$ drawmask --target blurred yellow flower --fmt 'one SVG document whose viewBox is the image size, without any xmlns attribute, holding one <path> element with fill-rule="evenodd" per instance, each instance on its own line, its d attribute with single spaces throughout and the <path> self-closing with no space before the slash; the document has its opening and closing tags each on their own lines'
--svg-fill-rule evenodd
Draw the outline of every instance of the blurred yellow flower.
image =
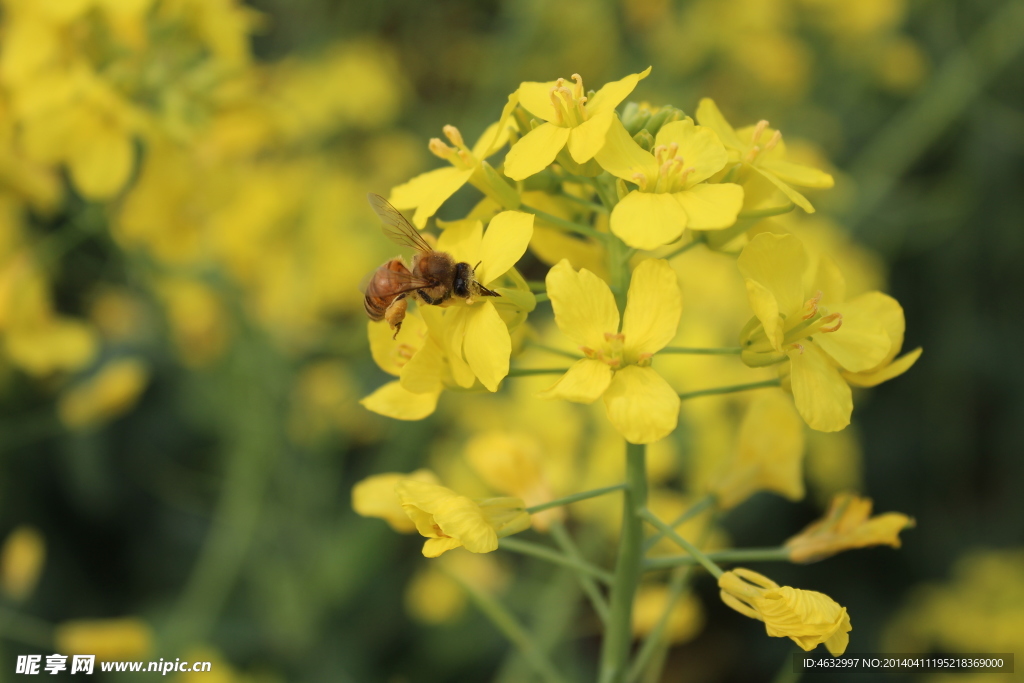
<svg viewBox="0 0 1024 683">
<path fill-rule="evenodd" d="M 123 414 L 131 409 L 147 385 L 150 371 L 140 359 L 125 358 L 109 362 L 88 379 L 64 392 L 58 401 L 58 414 L 62 422 L 70 429 L 82 429 L 97 426 Z"/>
<path fill-rule="evenodd" d="M 357 483 L 352 490 L 352 508 L 360 516 L 384 519 L 397 533 L 412 533 L 416 531 L 416 526 L 403 507 L 395 486 L 402 480 L 409 479 L 439 485 L 438 477 L 429 469 L 420 469 L 408 474 L 398 473 L 384 473 L 370 476 Z"/>
<path fill-rule="evenodd" d="M 721 598 L 726 605 L 746 616 L 763 621 L 768 635 L 774 637 L 790 637 L 802 650 L 809 651 L 822 642 L 833 656 L 844 654 L 849 642 L 849 632 L 852 628 L 846 609 L 822 593 L 782 586 L 759 574 L 743 567 L 726 572 L 719 577 L 718 584 L 721 589 Z"/>
<path fill-rule="evenodd" d="M 823 518 L 806 527 L 803 531 L 787 540 L 784 545 L 790 550 L 790 558 L 793 562 L 804 563 L 815 562 L 846 550 L 877 545 L 888 545 L 898 549 L 901 544 L 899 532 L 916 524 L 913 519 L 901 513 L 888 513 L 871 517 L 872 501 L 868 498 L 862 498 L 850 493 L 843 493 L 835 496 Z"/>
<path fill-rule="evenodd" d="M 507 583 L 508 577 L 493 556 L 470 553 L 448 553 L 420 568 L 407 585 L 405 593 L 405 606 L 410 615 L 422 622 L 430 624 L 440 624 L 456 620 L 462 615 L 467 601 L 465 590 L 453 576 L 481 591 L 491 593 L 498 591 Z"/>
<path fill-rule="evenodd" d="M 141 658 L 151 651 L 153 646 L 153 633 L 151 628 L 144 620 L 134 617 L 110 619 L 86 619 L 65 621 L 56 626 L 54 632 L 55 649 L 60 652 L 70 654 L 95 654 L 98 660 L 108 660 Z"/>
<path fill-rule="evenodd" d="M 545 122 L 527 133 L 512 146 L 505 158 L 504 171 L 512 179 L 521 180 L 537 173 L 551 164 L 566 145 L 573 160 L 581 164 L 593 158 L 604 145 L 609 128 L 617 120 L 615 109 L 651 71 L 649 67 L 644 71 L 605 85 L 591 97 L 586 96 L 582 79 L 578 74 L 573 74 L 574 85 L 570 87 L 565 79 L 549 82 L 522 82 L 517 92 L 519 102 L 531 115 Z"/>
<path fill-rule="evenodd" d="M 674 604 L 668 618 L 665 631 L 664 642 L 672 644 L 681 644 L 691 640 L 700 633 L 704 626 L 704 613 L 699 599 L 692 592 L 685 592 Z M 635 638 L 649 635 L 661 618 L 669 597 L 669 589 L 666 585 L 646 583 L 641 585 L 637 592 L 633 608 L 633 621 L 632 628 Z"/>
<path fill-rule="evenodd" d="M 729 164 L 741 164 L 743 169 L 750 169 L 770 182 L 784 194 L 789 200 L 809 213 L 814 213 L 814 208 L 802 194 L 792 188 L 790 184 L 813 188 L 831 188 L 834 183 L 832 176 L 822 171 L 787 160 L 781 132 L 768 127 L 768 122 L 763 120 L 755 125 L 736 130 L 731 126 L 711 99 L 704 98 L 699 103 L 696 115 L 699 122 L 715 131 L 729 153 Z"/>
<path fill-rule="evenodd" d="M 496 498 L 474 501 L 442 486 L 411 479 L 403 479 L 395 486 L 403 507 L 421 535 L 427 538 L 422 550 L 424 557 L 437 557 L 449 550 L 461 547 L 475 553 L 487 553 L 498 549 L 498 538 L 518 533 L 530 527 L 530 518 L 521 499 L 513 498 Z"/>
<path fill-rule="evenodd" d="M 46 552 L 45 540 L 40 532 L 33 526 L 21 525 L 14 529 L 5 540 L 0 555 L 0 585 L 7 596 L 16 601 L 24 600 L 32 593 L 38 581 L 45 562 Z"/>
<path fill-rule="evenodd" d="M 650 259 L 640 263 L 633 272 L 620 332 L 620 317 L 612 292 L 605 282 L 586 269 L 576 272 L 565 259 L 549 270 L 545 280 L 559 330 L 577 344 L 586 357 L 574 363 L 556 383 L 539 395 L 546 398 L 560 398 L 581 403 L 590 403 L 603 396 L 609 420 L 630 443 L 651 443 L 667 436 L 677 425 L 680 400 L 676 391 L 650 366 L 653 356 L 674 338 L 682 308 L 682 300 L 676 275 L 667 261 Z"/>
<path fill-rule="evenodd" d="M 743 203 L 743 188 L 733 183 L 712 184 L 704 182 L 723 168 L 727 161 L 726 151 L 715 132 L 688 119 L 666 123 L 657 133 L 653 154 L 640 147 L 616 118 L 607 133 L 607 142 L 595 158 L 606 171 L 637 186 L 617 203 L 611 214 L 611 230 L 632 248 L 651 249 L 676 241 L 687 227 L 696 230 L 718 230 L 732 226 Z"/>
<path fill-rule="evenodd" d="M 758 491 L 772 491 L 794 501 L 802 499 L 804 495 L 802 463 L 804 448 L 803 424 L 782 392 L 771 391 L 763 394 L 751 403 L 740 426 L 736 456 L 728 465 L 726 471 L 711 488 L 721 509 L 729 509 L 741 503 Z"/>
</svg>

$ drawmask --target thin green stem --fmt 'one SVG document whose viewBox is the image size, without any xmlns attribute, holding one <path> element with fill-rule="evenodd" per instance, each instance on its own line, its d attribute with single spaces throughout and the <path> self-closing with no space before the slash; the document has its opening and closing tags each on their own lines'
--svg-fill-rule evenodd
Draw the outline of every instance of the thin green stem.
<svg viewBox="0 0 1024 683">
<path fill-rule="evenodd" d="M 499 547 L 502 549 L 533 557 L 566 567 L 599 579 L 604 582 L 610 584 L 613 578 L 610 573 L 583 560 L 576 560 L 553 549 L 539 544 L 509 537 L 499 540 Z"/>
<path fill-rule="evenodd" d="M 660 354 L 681 354 L 704 355 L 739 355 L 743 350 L 739 347 L 704 348 L 694 347 L 678 347 L 668 346 L 657 352 Z"/>
<path fill-rule="evenodd" d="M 678 516 L 676 519 L 668 524 L 674 529 L 714 505 L 715 499 L 712 494 L 708 494 Z M 654 534 L 645 541 L 644 549 L 645 553 L 648 551 L 664 537 L 663 533 L 659 532 Z"/>
<path fill-rule="evenodd" d="M 535 301 L 538 303 L 551 300 L 548 294 L 545 290 L 544 292 L 539 292 L 535 293 Z"/>
<path fill-rule="evenodd" d="M 540 281 L 530 280 L 532 281 L 527 281 L 527 285 L 532 292 L 539 292 L 546 291 L 546 281 Z"/>
<path fill-rule="evenodd" d="M 705 240 L 702 235 L 694 235 L 690 242 L 683 245 L 661 258 L 666 260 L 670 260 L 705 242 Z"/>
<path fill-rule="evenodd" d="M 519 210 L 533 214 L 538 218 L 557 227 L 582 235 L 596 239 L 604 239 L 605 235 L 596 231 L 592 227 L 564 219 L 535 208 L 524 205 L 520 205 Z"/>
<path fill-rule="evenodd" d="M 612 586 L 610 619 L 605 634 L 602 648 L 599 681 L 603 683 L 624 683 L 627 674 L 630 645 L 632 640 L 632 610 L 637 587 L 642 574 L 643 536 L 643 526 L 640 514 L 645 509 L 647 498 L 646 445 L 627 444 L 626 455 L 626 487 L 623 497 L 623 520 L 614 581 Z"/>
<path fill-rule="evenodd" d="M 555 374 L 559 374 L 567 372 L 569 368 L 564 367 L 562 368 L 511 368 L 508 373 L 507 377 L 522 377 L 538 375 Z"/>
<path fill-rule="evenodd" d="M 681 536 L 667 524 L 661 520 L 649 510 L 645 508 L 638 514 L 645 520 L 656 528 L 660 530 L 689 553 L 716 578 L 720 577 L 724 572 L 718 565 L 691 543 Z"/>
<path fill-rule="evenodd" d="M 580 354 L 539 343 L 528 339 L 526 343 L 527 343 L 529 347 L 577 360 L 582 359 L 584 356 Z"/>
<path fill-rule="evenodd" d="M 789 561 L 791 552 L 785 548 L 749 548 L 720 551 L 706 554 L 707 557 L 717 563 L 758 562 Z M 676 555 L 674 556 L 660 557 L 647 559 L 644 564 L 646 570 L 650 571 L 696 564 L 695 558 L 689 555 Z"/>
<path fill-rule="evenodd" d="M 566 505 L 580 501 L 608 494 L 628 487 L 626 482 L 574 494 L 549 501 L 526 508 L 526 512 L 532 514 L 555 507 Z"/>
<path fill-rule="evenodd" d="M 745 384 L 717 387 L 689 392 L 679 393 L 680 400 L 685 400 L 703 396 L 725 394 L 757 389 L 761 388 L 776 387 L 780 386 L 780 379 L 774 379 Z"/>
<path fill-rule="evenodd" d="M 584 592 L 587 596 L 595 612 L 606 626 L 610 617 L 610 608 L 600 589 L 591 576 L 581 572 L 577 572 L 577 577 Z M 586 562 L 565 526 L 559 519 L 550 525 L 550 532 L 553 539 L 565 555 L 574 560 L 581 562 Z"/>
<path fill-rule="evenodd" d="M 608 209 L 602 204 L 598 204 L 563 191 L 563 192 L 559 194 L 559 197 L 566 199 L 597 212 L 607 213 Z"/>
<path fill-rule="evenodd" d="M 446 572 L 450 577 L 462 586 L 471 600 L 477 607 L 508 640 L 518 649 L 526 661 L 546 683 L 566 683 L 566 681 L 534 638 L 508 609 L 492 596 L 476 588 L 452 572 Z"/>
</svg>

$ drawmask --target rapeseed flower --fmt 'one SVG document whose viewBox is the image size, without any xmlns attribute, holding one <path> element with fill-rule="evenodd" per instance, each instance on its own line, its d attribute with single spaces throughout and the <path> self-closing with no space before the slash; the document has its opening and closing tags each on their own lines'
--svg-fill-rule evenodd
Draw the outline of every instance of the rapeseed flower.
<svg viewBox="0 0 1024 683">
<path fill-rule="evenodd" d="M 719 230 L 734 224 L 743 202 L 743 188 L 733 183 L 712 184 L 705 182 L 724 167 L 728 159 L 725 148 L 712 128 L 695 125 L 690 118 L 665 124 L 657 133 L 653 154 L 637 144 L 618 120 L 613 121 L 607 135 L 607 142 L 597 155 L 597 161 L 607 172 L 638 186 L 618 202 L 611 213 L 610 226 L 613 233 L 633 248 L 650 249 L 675 241 L 687 227 L 696 230 Z"/>
<path fill-rule="evenodd" d="M 676 275 L 667 261 L 647 259 L 633 271 L 620 331 L 620 318 L 613 294 L 605 282 L 586 269 L 576 272 L 565 259 L 548 271 L 546 285 L 559 329 L 577 344 L 586 357 L 574 363 L 557 382 L 540 395 L 547 398 L 560 398 L 588 404 L 603 396 L 609 420 L 630 443 L 651 443 L 668 435 L 677 425 L 680 400 L 676 391 L 650 366 L 653 356 L 674 338 L 682 308 L 682 300 Z"/>
<path fill-rule="evenodd" d="M 852 627 L 846 610 L 828 596 L 818 592 L 780 586 L 766 577 L 748 569 L 736 568 L 721 575 L 718 580 L 721 598 L 725 604 L 744 615 L 764 622 L 768 636 L 790 638 L 802 649 L 809 652 L 822 642 L 834 657 L 844 654 L 849 642 L 848 634 Z"/>
<path fill-rule="evenodd" d="M 888 513 L 871 517 L 872 499 L 859 497 L 851 493 L 841 493 L 834 497 L 825 515 L 785 542 L 784 546 L 790 550 L 790 559 L 794 562 L 807 563 L 821 560 L 843 551 L 877 545 L 888 545 L 898 549 L 901 544 L 898 532 L 914 526 L 914 519 L 900 513 Z"/>
<path fill-rule="evenodd" d="M 409 479 L 439 485 L 438 477 L 429 469 L 420 469 L 408 474 L 392 472 L 373 475 L 358 482 L 352 489 L 352 508 L 359 516 L 380 518 L 387 522 L 392 529 L 400 533 L 412 533 L 416 531 L 416 526 L 404 510 L 395 487 L 402 480 Z"/>
<path fill-rule="evenodd" d="M 780 131 L 770 128 L 768 121 L 763 120 L 754 125 L 735 130 L 722 114 L 712 99 L 704 98 L 699 103 L 696 115 L 698 122 L 714 130 L 728 151 L 730 165 L 740 164 L 743 170 L 750 169 L 771 183 L 791 201 L 809 213 L 813 213 L 815 209 L 807 199 L 790 185 L 814 188 L 830 188 L 835 184 L 831 175 L 820 170 L 787 160 L 784 142 Z"/>
<path fill-rule="evenodd" d="M 54 640 L 55 648 L 62 652 L 95 654 L 100 660 L 143 657 L 152 650 L 154 639 L 153 630 L 146 622 L 137 617 L 125 617 L 106 619 L 79 619 L 66 621 L 56 625 L 54 629 Z"/>
<path fill-rule="evenodd" d="M 514 180 L 522 180 L 539 172 L 548 166 L 566 146 L 573 161 L 582 164 L 592 159 L 605 144 L 610 127 L 617 121 L 615 109 L 651 71 L 650 66 L 644 71 L 607 84 L 589 98 L 585 93 L 582 78 L 578 73 L 572 76 L 573 86 L 563 78 L 550 82 L 523 82 L 517 91 L 518 101 L 530 114 L 545 122 L 527 133 L 512 146 L 505 158 L 504 173 Z"/>
<path fill-rule="evenodd" d="M 149 371 L 145 363 L 136 358 L 125 358 L 108 362 L 93 376 L 65 392 L 58 401 L 58 415 L 66 426 L 73 429 L 83 429 L 98 426 L 128 411 L 133 407 L 148 383 Z"/>
<path fill-rule="evenodd" d="M 46 545 L 45 540 L 39 530 L 32 526 L 22 525 L 16 528 L 7 536 L 0 551 L 0 589 L 10 598 L 17 601 L 23 600 L 32 594 L 40 577 L 46 559 Z"/>
</svg>

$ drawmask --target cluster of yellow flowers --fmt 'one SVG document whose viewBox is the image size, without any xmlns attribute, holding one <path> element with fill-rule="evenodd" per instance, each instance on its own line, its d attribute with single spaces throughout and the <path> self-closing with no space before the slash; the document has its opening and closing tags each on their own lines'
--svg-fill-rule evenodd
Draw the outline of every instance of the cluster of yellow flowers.
<svg viewBox="0 0 1024 683">
<path fill-rule="evenodd" d="M 898 533 L 914 521 L 899 513 L 871 517 L 871 500 L 840 491 L 823 518 L 777 549 L 732 549 L 714 520 L 758 491 L 773 491 L 796 501 L 804 496 L 803 452 L 839 443 L 805 438 L 805 425 L 823 438 L 850 425 L 854 387 L 872 387 L 910 369 L 922 350 L 900 356 L 906 323 L 899 303 L 876 289 L 881 283 L 870 257 L 847 243 L 826 219 L 807 217 L 816 210 L 804 192 L 832 187 L 833 176 L 788 153 L 782 134 L 764 121 L 735 129 L 710 99 L 701 100 L 692 119 L 675 107 L 624 103 L 650 68 L 588 92 L 581 77 L 522 83 L 471 149 L 452 125 L 428 149 L 449 164 L 394 187 L 389 198 L 396 208 L 413 210 L 412 223 L 422 230 L 450 197 L 467 183 L 482 194 L 464 219 L 435 221 L 441 232 L 431 246 L 475 267 L 475 278 L 500 297 L 453 296 L 438 306 L 417 297 L 396 334 L 385 321 L 368 323 L 371 350 L 378 367 L 396 377 L 361 401 L 368 410 L 402 420 L 420 420 L 437 411 L 442 394 L 451 394 L 445 413 L 462 425 L 470 444 L 463 458 L 435 454 L 433 471 L 375 474 L 352 491 L 355 511 L 425 537 L 424 556 L 432 557 L 461 546 L 476 554 L 504 548 L 575 568 L 584 580 L 607 579 L 611 603 L 592 582 L 586 590 L 597 614 L 608 626 L 602 668 L 612 681 L 625 674 L 621 625 L 638 606 L 632 629 L 658 641 L 669 627 L 688 638 L 699 629 L 700 609 L 684 608 L 682 587 L 639 581 L 640 574 L 701 564 L 717 577 L 725 604 L 766 624 L 768 635 L 790 637 L 806 651 L 823 642 L 834 655 L 845 651 L 851 626 L 846 610 L 823 594 L 781 586 L 747 568 L 723 572 L 716 563 L 749 560 L 812 562 L 851 548 L 900 544 Z M 620 541 L 614 576 L 583 559 L 566 533 L 564 506 Z M 477 596 L 505 585 L 495 564 L 450 563 L 443 570 Z M 558 548 L 507 537 L 531 527 L 552 537 Z M 411 590 L 410 604 L 432 622 L 445 610 L 423 609 L 422 580 Z M 570 411 L 563 402 L 593 404 L 601 398 L 605 416 Z M 666 610 L 658 627 L 647 606 L 654 594 Z M 626 518 L 604 502 L 622 490 Z M 628 443 L 626 461 L 612 437 L 616 432 Z M 572 360 L 568 367 L 548 367 L 554 357 Z M 507 397 L 502 390 L 507 378 L 519 378 Z M 657 529 L 643 540 L 642 521 Z M 496 408 L 476 397 L 491 392 Z M 503 161 L 492 159 L 508 143 Z"/>
</svg>

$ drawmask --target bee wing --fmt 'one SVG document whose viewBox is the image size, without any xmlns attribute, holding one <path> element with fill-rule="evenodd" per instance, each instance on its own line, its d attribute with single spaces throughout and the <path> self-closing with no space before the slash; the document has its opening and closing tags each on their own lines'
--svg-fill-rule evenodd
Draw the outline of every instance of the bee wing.
<svg viewBox="0 0 1024 683">
<path fill-rule="evenodd" d="M 414 275 L 406 269 L 400 270 L 386 269 L 382 277 L 377 277 L 383 266 L 365 276 L 359 286 L 360 291 L 366 296 L 383 298 L 397 295 L 424 288 L 435 286 L 436 283 Z"/>
<path fill-rule="evenodd" d="M 382 229 L 385 235 L 398 244 L 411 247 L 423 253 L 428 253 L 434 251 L 415 227 L 409 223 L 407 219 L 385 199 L 379 195 L 370 192 L 367 196 L 372 207 L 383 223 Z"/>
</svg>

